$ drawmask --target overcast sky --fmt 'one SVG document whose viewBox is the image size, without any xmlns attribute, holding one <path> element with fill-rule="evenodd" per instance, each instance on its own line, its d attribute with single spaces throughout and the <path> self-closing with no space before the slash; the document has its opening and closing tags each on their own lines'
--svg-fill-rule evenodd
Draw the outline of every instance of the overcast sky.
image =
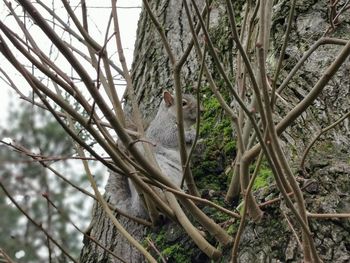
<svg viewBox="0 0 350 263">
<path fill-rule="evenodd" d="M 117 5 L 119 7 L 134 7 L 132 8 L 118 8 L 118 14 L 123 44 L 125 56 L 129 65 L 131 64 L 138 19 L 141 9 L 136 7 L 141 7 L 141 0 L 118 0 Z M 103 40 L 105 25 L 107 24 L 108 14 L 106 17 L 106 7 L 110 5 L 110 1 L 87 1 L 90 20 L 95 22 L 97 24 L 90 23 L 90 29 L 91 35 L 100 36 Z M 4 126 L 10 100 L 15 103 L 20 100 L 13 90 L 9 87 L 0 79 L 0 129 Z M 1 0 L 0 7 L 0 20 L 8 23 L 12 18 L 8 16 L 8 12 L 3 2 Z M 8 66 L 4 66 L 5 61 L 4 57 L 0 54 L 0 64 L 3 69 L 6 70 Z M 12 6 L 16 6 L 14 2 Z M 103 41 L 99 41 L 100 45 Z M 24 83 L 23 87 L 27 85 Z"/>
</svg>

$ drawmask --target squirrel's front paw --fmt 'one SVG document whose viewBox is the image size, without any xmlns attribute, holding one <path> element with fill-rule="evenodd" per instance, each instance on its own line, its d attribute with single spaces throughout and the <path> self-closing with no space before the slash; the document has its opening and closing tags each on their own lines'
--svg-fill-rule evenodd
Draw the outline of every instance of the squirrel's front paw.
<svg viewBox="0 0 350 263">
<path fill-rule="evenodd" d="M 195 131 L 191 130 L 189 131 L 185 131 L 185 143 L 188 144 L 192 144 L 194 142 L 195 138 Z"/>
</svg>

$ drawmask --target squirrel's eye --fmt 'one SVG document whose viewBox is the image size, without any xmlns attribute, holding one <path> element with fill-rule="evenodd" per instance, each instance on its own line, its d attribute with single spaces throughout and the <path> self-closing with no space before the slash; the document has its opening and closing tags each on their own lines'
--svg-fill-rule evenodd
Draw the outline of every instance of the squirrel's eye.
<svg viewBox="0 0 350 263">
<path fill-rule="evenodd" d="M 187 101 L 186 100 L 182 100 L 182 106 L 186 106 L 187 105 Z"/>
</svg>

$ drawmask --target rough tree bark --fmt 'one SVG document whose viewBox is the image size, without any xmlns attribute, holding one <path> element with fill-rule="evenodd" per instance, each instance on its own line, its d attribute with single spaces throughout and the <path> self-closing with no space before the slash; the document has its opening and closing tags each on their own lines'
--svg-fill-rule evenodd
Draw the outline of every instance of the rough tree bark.
<svg viewBox="0 0 350 263">
<path fill-rule="evenodd" d="M 306 190 L 306 200 L 309 210 L 315 212 L 349 212 L 350 173 L 349 160 L 350 135 L 349 122 L 345 121 L 339 128 L 333 130 L 326 135 L 330 142 L 317 147 L 318 153 L 313 155 L 308 165 L 309 173 L 307 180 L 313 182 Z M 145 119 L 151 119 L 159 104 L 162 92 L 166 89 L 171 90 L 173 85 L 171 68 L 158 33 L 143 9 L 139 22 L 132 74 L 139 104 Z M 285 143 L 285 151 L 289 153 L 290 161 L 297 166 L 300 156 L 308 142 L 312 140 L 314 134 L 334 121 L 340 116 L 349 110 L 350 101 L 349 76 L 350 62 L 348 58 L 344 65 L 324 90 L 321 95 L 302 117 L 297 120 L 294 125 L 283 134 L 282 138 Z M 276 207 L 273 206 L 266 210 L 267 217 L 261 224 L 249 224 L 241 240 L 240 262 L 300 262 L 300 249 L 295 238 L 283 217 Z M 327 1 L 297 1 L 296 13 L 292 33 L 285 56 L 281 79 L 283 79 L 303 54 L 329 27 Z M 350 256 L 349 220 L 320 220 L 310 219 L 311 227 L 315 235 L 315 242 L 319 253 L 324 262 L 349 262 Z M 294 104 L 302 99 L 322 73 L 324 69 L 339 51 L 340 46 L 324 45 L 317 49 L 304 65 L 283 94 L 284 105 L 280 107 L 281 115 L 285 114 L 286 104 Z M 152 1 L 152 7 L 160 22 L 164 26 L 167 37 L 175 54 L 181 55 L 190 39 L 190 35 L 184 9 L 180 1 L 171 0 Z M 115 229 L 99 207 L 94 208 L 91 235 L 128 262 L 143 262 L 142 258 Z M 215 40 L 225 64 L 234 68 L 232 44 L 224 17 L 225 9 L 221 1 L 216 1 L 211 12 L 211 32 L 216 33 Z M 268 61 L 272 66 L 276 63 L 284 34 L 290 1 L 278 1 L 274 8 L 271 45 Z M 120 262 L 86 239 L 81 255 L 81 262 L 87 263 L 98 262 Z M 194 86 L 196 73 L 199 66 L 193 51 L 183 70 L 182 79 L 184 87 Z M 106 199 L 113 204 L 118 198 L 118 192 L 123 190 L 122 178 L 110 178 L 106 187 Z M 138 240 L 144 239 L 147 229 L 143 226 L 135 223 L 120 216 L 116 216 Z M 350 17 L 349 13 L 345 13 L 340 17 L 341 23 L 331 36 L 345 39 L 349 37 Z M 256 193 L 258 200 L 262 202 L 267 201 L 269 195 L 274 193 L 276 189 L 272 185 Z M 242 11 L 242 4 L 236 3 L 237 14 Z M 199 257 L 198 262 L 210 262 L 204 257 Z M 203 0 L 197 1 L 203 4 Z"/>
</svg>

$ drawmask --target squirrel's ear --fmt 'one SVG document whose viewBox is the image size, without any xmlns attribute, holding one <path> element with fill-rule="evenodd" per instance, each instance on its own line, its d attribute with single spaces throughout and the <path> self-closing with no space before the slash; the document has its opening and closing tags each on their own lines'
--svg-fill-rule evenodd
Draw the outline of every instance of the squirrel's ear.
<svg viewBox="0 0 350 263">
<path fill-rule="evenodd" d="M 167 107 L 169 107 L 173 105 L 174 103 L 174 99 L 172 95 L 167 91 L 166 90 L 163 94 L 163 98 Z"/>
</svg>

